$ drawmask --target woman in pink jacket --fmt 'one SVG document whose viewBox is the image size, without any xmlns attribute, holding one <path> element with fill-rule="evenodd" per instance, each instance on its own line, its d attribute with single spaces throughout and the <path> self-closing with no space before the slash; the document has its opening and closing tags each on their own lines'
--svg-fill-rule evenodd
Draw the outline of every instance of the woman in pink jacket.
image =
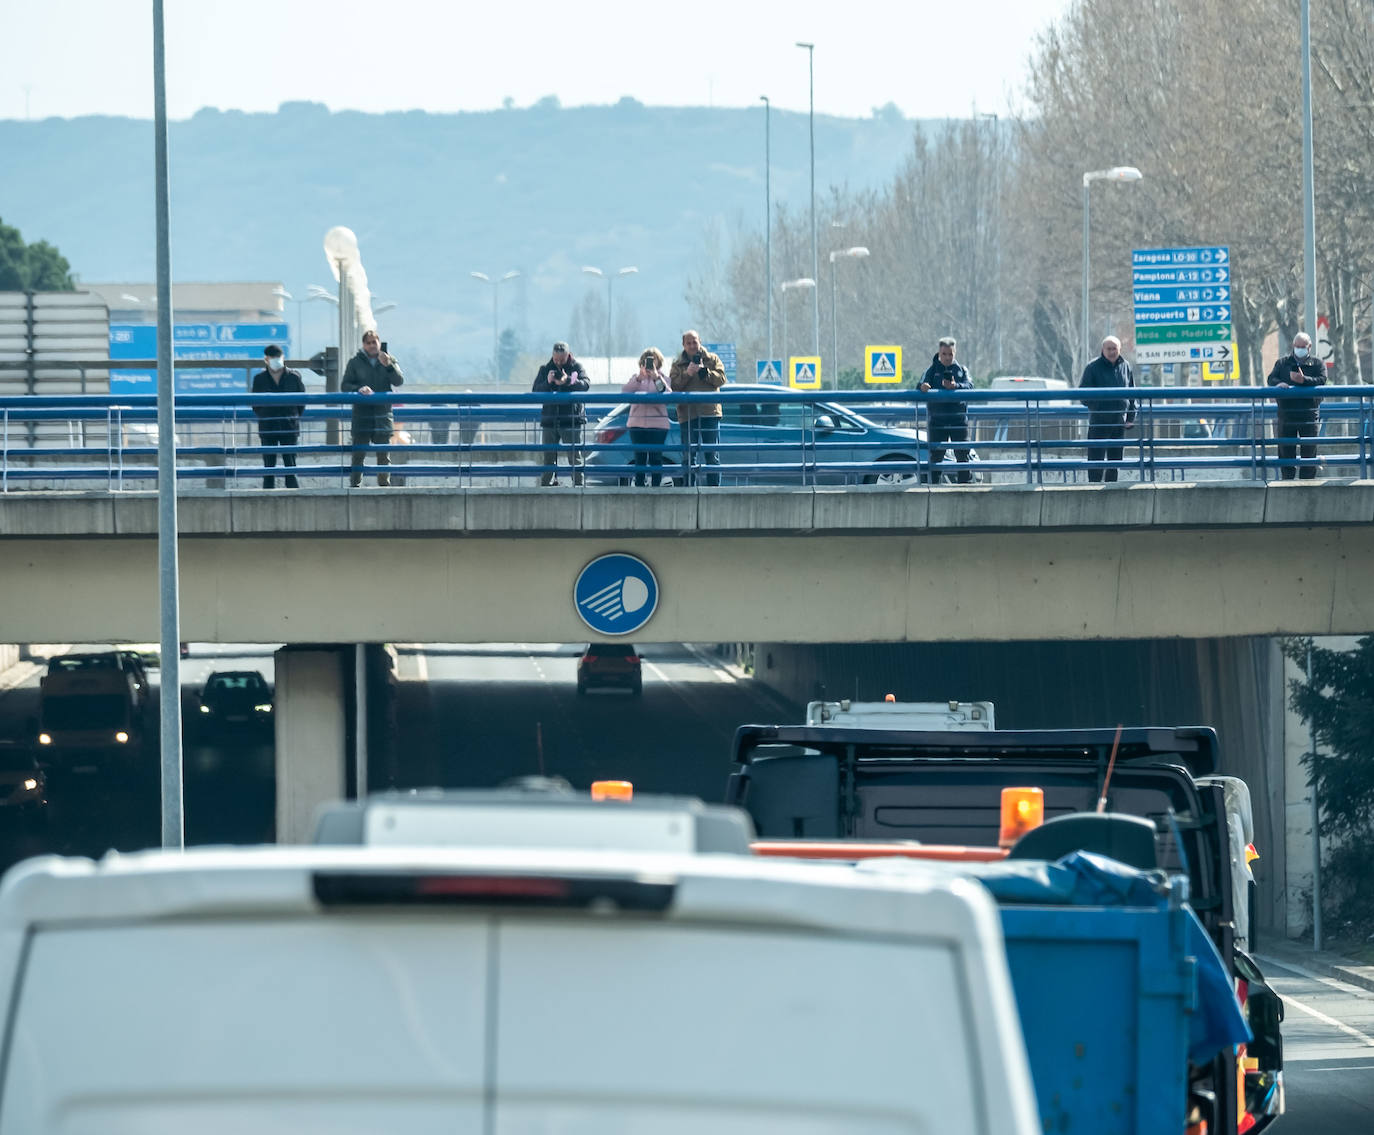
<svg viewBox="0 0 1374 1135">
<path fill-rule="evenodd" d="M 645 484 L 645 464 L 652 467 L 650 482 L 655 487 L 660 486 L 662 479 L 661 468 L 664 462 L 663 448 L 670 426 L 667 403 L 649 403 L 632 398 L 628 418 L 628 427 L 631 443 L 635 450 L 634 463 L 637 469 L 633 484 L 642 488 Z M 641 354 L 638 373 L 622 386 L 625 393 L 663 393 L 667 388 L 667 381 L 662 369 L 666 357 L 658 350 L 650 347 Z"/>
</svg>

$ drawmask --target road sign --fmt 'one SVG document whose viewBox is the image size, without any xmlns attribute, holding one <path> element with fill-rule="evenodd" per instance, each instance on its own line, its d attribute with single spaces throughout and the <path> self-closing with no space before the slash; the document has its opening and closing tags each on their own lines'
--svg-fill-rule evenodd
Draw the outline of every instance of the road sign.
<svg viewBox="0 0 1374 1135">
<path fill-rule="evenodd" d="M 736 343 L 702 343 L 703 347 L 720 358 L 726 374 L 727 381 L 734 383 L 737 379 L 737 360 Z"/>
<path fill-rule="evenodd" d="M 784 381 L 784 369 L 783 360 L 778 359 L 770 360 L 756 360 L 756 382 L 764 384 L 773 384 L 782 385 Z"/>
<path fill-rule="evenodd" d="M 865 346 L 865 382 L 869 384 L 887 384 L 900 383 L 902 379 L 902 347 L 895 345 Z"/>
<path fill-rule="evenodd" d="M 266 322 L 262 323 L 178 323 L 173 325 L 173 358 L 189 360 L 256 358 L 267 343 L 276 343 L 289 353 L 290 347 L 289 326 L 283 323 Z M 153 323 L 110 324 L 109 347 L 110 359 L 151 359 L 157 355 L 157 327 Z M 178 393 L 245 392 L 249 384 L 243 370 L 182 370 L 175 373 L 175 388 Z M 156 393 L 156 374 L 151 371 L 112 371 L 110 392 L 117 394 Z"/>
<path fill-rule="evenodd" d="M 1134 361 L 1139 364 L 1205 363 L 1213 362 L 1224 365 L 1235 358 L 1236 347 L 1234 342 L 1195 344 L 1173 342 L 1150 344 L 1137 344 Z"/>
<path fill-rule="evenodd" d="M 1214 360 L 1203 361 L 1202 378 L 1206 381 L 1217 381 L 1227 379 L 1239 379 L 1238 345 L 1233 341 L 1229 346 L 1229 350 L 1225 356 Z"/>
<path fill-rule="evenodd" d="M 289 326 L 284 323 L 218 323 L 212 325 L 213 333 L 213 341 L 223 343 L 238 343 L 253 344 L 282 343 L 289 340 Z"/>
<path fill-rule="evenodd" d="M 1207 362 L 1233 356 L 1231 308 L 1232 293 L 1229 248 L 1223 245 L 1134 250 L 1131 258 L 1137 363 Z"/>
<path fill-rule="evenodd" d="M 613 553 L 596 557 L 581 570 L 574 585 L 574 604 L 578 615 L 587 626 L 596 633 L 619 636 L 633 633 L 645 625 L 655 612 L 659 597 L 659 588 L 653 571 L 644 560 L 630 554 Z"/>
<path fill-rule="evenodd" d="M 789 386 L 795 389 L 817 389 L 821 388 L 822 365 L 820 356 L 789 357 Z"/>
</svg>

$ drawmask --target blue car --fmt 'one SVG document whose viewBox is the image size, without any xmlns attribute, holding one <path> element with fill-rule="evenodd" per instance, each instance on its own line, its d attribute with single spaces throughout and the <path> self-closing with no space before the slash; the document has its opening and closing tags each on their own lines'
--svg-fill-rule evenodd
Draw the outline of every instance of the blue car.
<svg viewBox="0 0 1374 1135">
<path fill-rule="evenodd" d="M 724 401 L 720 435 L 721 480 L 723 484 L 914 484 L 920 479 L 916 464 L 926 457 L 924 431 L 882 426 L 847 408 L 833 403 L 784 402 L 776 400 L 779 386 L 727 384 L 721 392 L 757 394 L 757 401 Z M 629 403 L 617 405 L 588 431 L 587 480 L 592 483 L 629 484 L 634 474 L 622 470 L 608 471 L 606 466 L 632 466 L 635 458 L 627 427 Z M 668 407 L 672 421 L 665 444 L 663 476 L 681 483 L 681 444 L 674 406 Z M 908 468 L 884 469 L 901 462 Z M 834 465 L 862 467 L 827 468 Z"/>
</svg>

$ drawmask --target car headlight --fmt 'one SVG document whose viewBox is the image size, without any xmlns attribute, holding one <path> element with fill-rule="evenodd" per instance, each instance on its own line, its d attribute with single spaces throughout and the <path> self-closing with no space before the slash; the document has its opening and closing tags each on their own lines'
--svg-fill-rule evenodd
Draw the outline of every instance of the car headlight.
<svg viewBox="0 0 1374 1135">
<path fill-rule="evenodd" d="M 114 735 L 115 741 L 119 744 L 126 744 L 129 740 L 129 734 L 125 731 L 116 731 Z"/>
<path fill-rule="evenodd" d="M 25 779 L 22 783 L 22 788 L 27 791 L 32 791 L 38 789 L 38 781 L 34 778 L 30 777 Z"/>
<path fill-rule="evenodd" d="M 258 704 L 253 707 L 256 712 L 267 714 L 273 712 L 273 706 L 270 704 Z"/>
<path fill-rule="evenodd" d="M 41 732 L 38 736 L 38 744 L 47 746 L 52 744 L 52 738 L 50 734 L 46 732 Z"/>
<path fill-rule="evenodd" d="M 203 714 L 209 714 L 212 712 L 210 707 L 203 704 L 199 706 L 199 712 Z"/>
</svg>

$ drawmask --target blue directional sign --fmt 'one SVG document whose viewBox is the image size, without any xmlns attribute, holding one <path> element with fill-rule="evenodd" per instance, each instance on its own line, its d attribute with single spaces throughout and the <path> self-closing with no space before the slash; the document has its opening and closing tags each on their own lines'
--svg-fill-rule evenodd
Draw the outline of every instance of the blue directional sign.
<svg viewBox="0 0 1374 1135">
<path fill-rule="evenodd" d="M 1212 266 L 1230 264 L 1229 248 L 1225 246 L 1205 246 L 1197 247 L 1133 250 L 1133 268 L 1163 267 L 1172 266 Z"/>
<path fill-rule="evenodd" d="M 1228 285 L 1208 285 L 1196 286 L 1135 287 L 1133 297 L 1136 308 L 1153 305 L 1160 306 L 1186 304 L 1212 304 L 1230 302 L 1231 290 Z"/>
<path fill-rule="evenodd" d="M 736 343 L 702 343 L 704 348 L 720 357 L 728 382 L 737 382 L 737 358 Z"/>
<path fill-rule="evenodd" d="M 756 382 L 763 384 L 773 384 L 782 385 L 784 381 L 784 372 L 783 359 L 761 359 L 756 361 Z"/>
<path fill-rule="evenodd" d="M 624 553 L 611 553 L 596 557 L 580 571 L 574 587 L 574 604 L 579 617 L 593 631 L 600 634 L 619 636 L 631 634 L 643 627 L 655 612 L 659 597 L 659 590 L 655 575 L 647 563 L 638 557 Z"/>
<path fill-rule="evenodd" d="M 1217 351 L 1229 352 L 1233 333 L 1231 320 L 1232 268 L 1228 246 L 1200 246 L 1134 250 L 1132 256 L 1132 276 L 1136 334 L 1136 361 L 1142 363 L 1173 363 L 1227 357 Z"/>
<path fill-rule="evenodd" d="M 284 323 L 265 322 L 261 323 L 178 323 L 173 326 L 173 359 L 192 360 L 256 358 L 267 343 L 276 343 L 290 354 L 289 326 Z M 109 334 L 110 359 L 151 359 L 157 356 L 157 329 L 155 323 L 111 324 Z M 244 392 L 248 385 L 244 370 L 178 370 L 175 375 L 177 393 Z M 111 371 L 111 394 L 156 393 L 156 376 L 154 371 Z"/>
</svg>

